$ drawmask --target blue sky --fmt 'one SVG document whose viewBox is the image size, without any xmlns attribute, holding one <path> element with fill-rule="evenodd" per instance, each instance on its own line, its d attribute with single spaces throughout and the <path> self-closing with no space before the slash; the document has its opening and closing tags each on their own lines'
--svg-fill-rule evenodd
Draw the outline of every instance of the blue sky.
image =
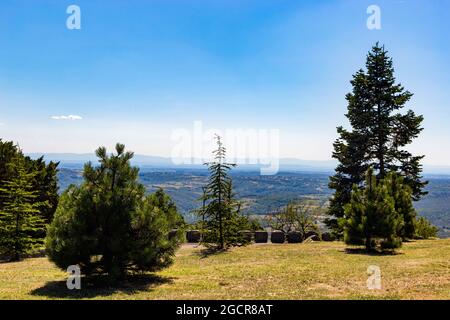
<svg viewBox="0 0 450 320">
<path fill-rule="evenodd" d="M 1 0 L 0 8 L 0 138 L 18 141 L 25 152 L 91 152 L 99 145 L 111 146 L 118 140 L 140 154 L 169 156 L 172 148 L 171 133 L 178 128 L 192 129 L 194 121 L 202 121 L 204 127 L 222 129 L 235 128 L 280 129 L 280 156 L 314 160 L 330 160 L 336 125 L 347 124 L 344 115 L 346 108 L 345 94 L 350 90 L 349 80 L 354 72 L 364 66 L 366 53 L 377 40 L 384 44 L 393 56 L 397 80 L 416 95 L 408 106 L 425 117 L 425 131 L 410 149 L 416 153 L 426 154 L 426 164 L 450 165 L 450 110 L 449 106 L 450 72 L 450 2 L 445 0 L 388 1 L 340 0 L 321 1 L 245 0 L 162 1 L 44 0 Z M 370 30 L 366 27 L 367 7 L 373 3 L 381 7 L 382 30 Z M 81 9 L 81 30 L 66 29 L 67 7 L 76 3 Z M 54 120 L 52 116 L 79 115 L 83 120 Z"/>
</svg>

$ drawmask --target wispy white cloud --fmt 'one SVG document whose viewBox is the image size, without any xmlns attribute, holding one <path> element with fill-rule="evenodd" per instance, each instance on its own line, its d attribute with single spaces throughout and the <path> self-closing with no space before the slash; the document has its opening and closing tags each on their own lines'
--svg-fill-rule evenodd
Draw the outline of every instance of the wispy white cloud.
<svg viewBox="0 0 450 320">
<path fill-rule="evenodd" d="M 61 115 L 59 116 L 51 116 L 51 119 L 56 120 L 69 120 L 71 121 L 80 120 L 84 119 L 80 116 L 76 115 L 72 115 L 64 116 L 66 115 Z"/>
</svg>

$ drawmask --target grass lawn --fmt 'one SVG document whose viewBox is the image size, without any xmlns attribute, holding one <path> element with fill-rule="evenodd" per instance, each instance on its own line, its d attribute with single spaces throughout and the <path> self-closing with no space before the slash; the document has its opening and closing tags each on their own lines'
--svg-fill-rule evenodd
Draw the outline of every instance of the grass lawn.
<svg viewBox="0 0 450 320">
<path fill-rule="evenodd" d="M 0 299 L 44 299 L 65 298 L 126 299 L 450 299 L 450 239 L 409 242 L 405 244 L 395 255 L 370 255 L 358 252 L 347 252 L 345 244 L 324 242 L 297 244 L 273 245 L 253 245 L 246 247 L 233 249 L 228 252 L 205 257 L 200 254 L 200 249 L 187 245 L 179 250 L 174 264 L 169 268 L 154 275 L 146 275 L 133 277 L 126 283 L 117 288 L 82 283 L 82 290 L 68 291 L 65 285 L 66 274 L 58 269 L 45 258 L 34 258 L 16 263 L 0 263 Z M 367 269 L 369 265 L 376 265 L 381 268 L 382 278 L 382 290 L 367 290 Z"/>
</svg>

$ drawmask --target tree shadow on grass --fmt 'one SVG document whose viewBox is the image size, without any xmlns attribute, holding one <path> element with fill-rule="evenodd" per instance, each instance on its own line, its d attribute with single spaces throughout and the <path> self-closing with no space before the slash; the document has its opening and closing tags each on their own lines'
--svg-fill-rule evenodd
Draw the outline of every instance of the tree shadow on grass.
<svg viewBox="0 0 450 320">
<path fill-rule="evenodd" d="M 0 255 L 0 264 L 15 263 L 21 262 L 27 259 L 34 258 L 38 258 L 45 257 L 45 251 L 41 250 L 34 252 L 20 255 L 18 261 L 14 256 L 5 254 Z"/>
<path fill-rule="evenodd" d="M 349 254 L 355 254 L 373 256 L 391 256 L 400 255 L 404 254 L 404 253 L 393 250 L 383 250 L 385 251 L 375 250 L 367 251 L 366 249 L 362 248 L 347 248 L 343 250 L 340 251 Z"/>
<path fill-rule="evenodd" d="M 52 298 L 59 298 L 78 299 L 85 298 L 106 297 L 116 293 L 123 293 L 129 295 L 144 291 L 151 291 L 156 287 L 160 285 L 173 283 L 174 278 L 157 276 L 152 274 L 129 275 L 127 279 L 115 285 L 109 285 L 105 276 L 98 276 L 91 278 L 81 278 L 81 289 L 68 290 L 66 281 L 53 281 L 47 282 L 44 286 L 31 291 L 31 295 Z"/>
<path fill-rule="evenodd" d="M 219 249 L 216 247 L 206 247 L 197 252 L 197 256 L 198 254 L 202 260 L 211 256 L 218 255 L 223 253 L 227 253 L 229 251 L 226 249 Z"/>
</svg>

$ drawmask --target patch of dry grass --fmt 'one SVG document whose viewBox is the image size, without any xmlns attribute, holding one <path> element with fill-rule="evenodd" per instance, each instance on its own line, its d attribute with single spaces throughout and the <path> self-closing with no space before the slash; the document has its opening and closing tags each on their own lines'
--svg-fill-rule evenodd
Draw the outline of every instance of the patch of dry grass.
<svg viewBox="0 0 450 320">
<path fill-rule="evenodd" d="M 346 246 L 342 243 L 319 243 L 272 245 L 255 245 L 233 249 L 228 252 L 204 257 L 200 253 L 200 249 L 190 246 L 185 246 L 179 250 L 174 265 L 167 269 L 154 275 L 134 277 L 127 283 L 115 288 L 111 288 L 100 285 L 82 283 L 83 288 L 79 291 L 68 291 L 65 286 L 66 274 L 55 267 L 45 258 L 35 258 L 16 263 L 0 264 L 0 299 L 41 299 L 64 298 L 121 299 L 450 299 L 450 240 L 432 240 L 406 243 L 395 255 L 370 255 L 346 251 Z M 369 265 L 378 265 L 382 270 L 382 290 L 367 290 L 367 269 Z"/>
</svg>

